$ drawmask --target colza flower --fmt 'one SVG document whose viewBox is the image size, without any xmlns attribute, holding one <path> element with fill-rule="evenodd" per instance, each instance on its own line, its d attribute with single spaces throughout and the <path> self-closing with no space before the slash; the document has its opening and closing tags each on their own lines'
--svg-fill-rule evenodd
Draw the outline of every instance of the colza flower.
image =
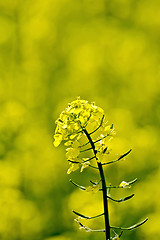
<svg viewBox="0 0 160 240">
<path fill-rule="evenodd" d="M 97 192 L 102 191 L 103 197 L 104 212 L 101 213 L 95 216 L 90 217 L 74 211 L 72 212 L 78 216 L 76 220 L 80 227 L 88 232 L 93 231 L 101 231 L 105 232 L 106 240 L 119 240 L 121 236 L 123 231 L 118 235 L 113 229 L 114 237 L 110 237 L 110 232 L 111 228 L 116 229 L 127 230 L 131 230 L 136 228 L 140 226 L 146 222 L 148 218 L 136 224 L 127 228 L 125 227 L 110 227 L 109 220 L 108 205 L 108 201 L 121 202 L 127 201 L 132 198 L 134 194 L 119 199 L 115 199 L 110 196 L 110 192 L 111 188 L 130 188 L 130 185 L 136 182 L 137 178 L 129 182 L 122 181 L 119 186 L 106 185 L 106 182 L 103 168 L 108 164 L 111 164 L 123 159 L 131 152 L 131 149 L 123 155 L 120 155 L 118 159 L 111 161 L 106 161 L 106 156 L 110 153 L 109 142 L 115 133 L 114 131 L 113 124 L 110 127 L 107 122 L 104 121 L 104 111 L 93 103 L 77 98 L 77 100 L 71 102 L 68 106 L 60 115 L 56 122 L 57 126 L 55 131 L 54 140 L 54 145 L 57 147 L 63 140 L 66 147 L 66 156 L 70 166 L 67 172 L 69 174 L 79 169 L 81 173 L 85 168 L 89 167 L 99 170 L 100 181 L 94 183 L 91 179 L 92 186 L 86 187 L 81 186 L 70 180 L 71 183 L 83 191 L 96 193 Z M 105 226 L 105 230 L 102 229 L 98 230 L 93 230 L 82 224 L 79 220 L 82 218 L 87 219 L 91 219 L 103 216 L 104 214 Z M 84 158 L 86 151 L 88 155 L 89 153 L 88 158 Z M 96 162 L 96 166 L 93 164 Z M 101 187 L 98 185 L 101 184 Z"/>
<path fill-rule="evenodd" d="M 88 159 L 80 158 L 79 156 L 83 151 L 82 147 L 87 144 L 83 144 L 84 136 L 86 140 L 85 130 L 87 130 L 89 133 L 94 132 L 102 126 L 103 131 L 103 135 L 100 131 L 100 135 L 97 140 L 95 140 L 97 151 L 97 159 L 99 162 L 102 161 L 109 152 L 109 149 L 105 142 L 108 142 L 107 137 L 112 137 L 113 126 L 108 126 L 107 122 L 104 122 L 104 113 L 103 109 L 95 105 L 95 103 L 89 103 L 88 101 L 77 98 L 77 100 L 71 102 L 65 110 L 61 113 L 59 117 L 56 121 L 57 126 L 56 127 L 54 138 L 54 146 L 58 146 L 62 141 L 65 141 L 64 145 L 67 147 L 66 152 L 66 157 L 70 164 L 70 166 L 67 172 L 69 174 L 75 171 L 80 168 L 80 173 L 91 164 Z"/>
<path fill-rule="evenodd" d="M 90 165 L 90 162 L 85 160 L 84 162 L 84 159 L 80 160 L 79 159 L 75 159 L 75 161 L 73 160 L 68 160 L 71 166 L 70 167 L 67 172 L 67 174 L 71 174 L 70 173 L 75 171 L 80 168 L 80 172 L 81 172 Z"/>
<path fill-rule="evenodd" d="M 77 148 L 69 147 L 71 148 L 67 148 L 66 151 L 67 151 L 66 156 L 67 158 L 71 158 L 72 159 L 77 157 L 80 153 L 79 149 Z"/>
<path fill-rule="evenodd" d="M 83 128 L 87 126 L 88 124 L 91 125 L 95 124 L 95 122 L 97 126 L 100 122 L 104 113 L 103 109 L 99 107 L 98 107 L 93 103 L 88 103 L 88 101 L 77 98 L 78 99 L 70 103 L 66 109 L 61 113 L 59 117 L 56 121 L 57 126 L 55 131 L 54 140 L 54 146 L 58 146 L 61 142 L 63 140 L 67 141 L 68 140 L 73 140 L 77 139 L 81 137 L 80 133 L 82 133 Z"/>
</svg>

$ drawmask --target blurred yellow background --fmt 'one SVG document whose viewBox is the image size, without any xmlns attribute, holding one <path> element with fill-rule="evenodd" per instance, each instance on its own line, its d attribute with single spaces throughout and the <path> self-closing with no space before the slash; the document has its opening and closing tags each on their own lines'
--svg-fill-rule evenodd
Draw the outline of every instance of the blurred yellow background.
<svg viewBox="0 0 160 240">
<path fill-rule="evenodd" d="M 91 216 L 100 213 L 102 208 L 102 203 L 99 195 L 83 193 L 68 182 L 70 178 L 88 187 L 90 179 L 95 181 L 97 177 L 94 170 L 85 169 L 83 173 L 76 172 L 68 176 L 67 174 L 68 164 L 66 160 L 64 147 L 54 148 L 52 143 L 56 120 L 60 112 L 73 100 L 78 96 L 90 101 L 95 101 L 97 105 L 104 109 L 109 122 L 114 124 L 117 133 L 113 146 L 113 158 L 115 157 L 114 153 L 123 153 L 131 148 L 134 149 L 125 161 L 120 162 L 106 169 L 106 178 L 109 183 L 117 184 L 123 180 L 130 181 L 137 177 L 139 181 L 129 190 L 113 191 L 116 198 L 135 192 L 135 198 L 122 204 L 110 203 L 110 224 L 126 226 L 132 225 L 148 216 L 150 220 L 136 231 L 126 232 L 121 237 L 125 240 L 160 239 L 159 225 L 160 221 L 159 189 L 160 177 L 159 149 L 160 120 L 160 0 L 111 0 L 49 0 L 43 1 L 39 0 L 0 0 L 0 108 L 1 112 L 0 123 L 0 240 L 83 240 L 104 240 L 104 235 L 100 233 L 95 234 L 79 231 L 78 226 L 73 222 L 74 216 L 71 209 Z M 84 223 L 94 228 L 103 228 L 101 220 Z"/>
</svg>

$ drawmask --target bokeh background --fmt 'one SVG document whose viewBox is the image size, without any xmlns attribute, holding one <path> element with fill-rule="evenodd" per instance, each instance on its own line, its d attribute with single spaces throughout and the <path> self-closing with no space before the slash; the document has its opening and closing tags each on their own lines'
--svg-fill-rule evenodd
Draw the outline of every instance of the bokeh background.
<svg viewBox="0 0 160 240">
<path fill-rule="evenodd" d="M 87 233 L 80 231 L 74 220 L 72 209 L 91 216 L 101 212 L 102 204 L 100 194 L 83 193 L 68 182 L 70 178 L 88 187 L 90 179 L 96 180 L 97 176 L 94 170 L 85 169 L 83 173 L 76 172 L 68 176 L 67 174 L 68 164 L 66 160 L 64 147 L 54 148 L 53 144 L 53 136 L 55 128 L 55 121 L 62 110 L 73 100 L 78 96 L 90 101 L 94 101 L 105 110 L 106 118 L 110 123 L 114 123 L 117 134 L 112 145 L 114 159 L 117 153 L 123 153 L 131 148 L 133 149 L 126 160 L 104 169 L 108 183 L 119 184 L 122 180 L 129 181 L 137 177 L 139 181 L 130 189 L 113 191 L 113 196 L 118 198 L 135 192 L 135 198 L 122 204 L 110 203 L 110 220 L 112 225 L 129 226 L 149 216 L 149 221 L 141 227 L 134 231 L 124 233 L 121 239 L 128 240 L 150 239 L 155 240 L 160 239 L 159 225 L 160 221 L 160 193 L 159 189 L 160 179 L 160 167 L 159 158 L 160 154 L 159 141 L 160 129 L 159 124 L 160 118 L 160 0 L 67 0 L 23 0 L 0 0 L 0 147 L 0 239 L 5 240 L 92 240 L 104 240 L 103 233 Z M 98 220 L 84 223 L 94 228 L 103 228 L 103 218 Z"/>
</svg>

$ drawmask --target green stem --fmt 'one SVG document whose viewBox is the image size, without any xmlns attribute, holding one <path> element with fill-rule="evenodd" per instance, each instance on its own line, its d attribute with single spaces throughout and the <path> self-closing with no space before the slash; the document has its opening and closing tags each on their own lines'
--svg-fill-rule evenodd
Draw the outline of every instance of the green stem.
<svg viewBox="0 0 160 240">
<path fill-rule="evenodd" d="M 110 230 L 109 219 L 108 204 L 107 193 L 107 189 L 105 179 L 103 168 L 101 163 L 97 161 L 97 163 L 101 179 L 102 183 L 103 199 L 104 210 L 105 226 L 105 232 L 106 240 L 110 240 Z M 88 130 L 84 129 L 83 130 L 89 141 L 95 156 L 96 160 L 98 160 L 96 156 L 97 152 L 95 148 L 95 145 L 90 135 L 87 131 Z"/>
<path fill-rule="evenodd" d="M 108 205 L 108 201 L 106 195 L 107 197 L 107 189 L 105 179 L 103 168 L 101 163 L 99 162 L 97 162 L 99 169 L 100 174 L 102 182 L 103 199 L 104 209 L 105 224 L 106 234 L 106 240 L 109 240 L 110 238 L 110 231 L 109 218 Z"/>
</svg>

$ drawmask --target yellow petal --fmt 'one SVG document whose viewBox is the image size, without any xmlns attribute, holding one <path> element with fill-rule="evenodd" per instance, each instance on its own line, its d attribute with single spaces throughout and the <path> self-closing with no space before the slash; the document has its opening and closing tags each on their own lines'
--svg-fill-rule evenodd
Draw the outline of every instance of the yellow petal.
<svg viewBox="0 0 160 240">
<path fill-rule="evenodd" d="M 67 174 L 71 174 L 70 173 L 75 171 L 78 169 L 79 169 L 79 164 L 75 164 L 73 162 L 67 172 Z"/>
<path fill-rule="evenodd" d="M 97 193 L 99 190 L 99 185 L 98 184 L 96 185 L 90 186 L 87 188 L 86 189 L 87 192 L 92 192 Z"/>
<path fill-rule="evenodd" d="M 66 156 L 68 159 L 71 158 L 76 158 L 80 153 L 79 149 L 75 148 L 67 148 L 66 151 L 67 151 Z"/>
<path fill-rule="evenodd" d="M 81 168 L 80 172 L 81 172 L 85 169 L 83 168 L 87 168 L 89 166 L 90 162 L 88 161 L 86 162 L 85 162 L 81 164 Z"/>
<path fill-rule="evenodd" d="M 55 140 L 53 144 L 54 144 L 55 147 L 59 146 L 62 140 L 62 135 L 60 134 L 55 134 L 54 137 Z"/>
<path fill-rule="evenodd" d="M 65 146 L 69 146 L 73 144 L 73 141 L 66 141 L 68 142 L 64 143 Z"/>
<path fill-rule="evenodd" d="M 128 185 L 130 184 L 124 181 L 122 181 L 119 186 L 125 188 L 130 188 L 132 186 Z"/>
</svg>

